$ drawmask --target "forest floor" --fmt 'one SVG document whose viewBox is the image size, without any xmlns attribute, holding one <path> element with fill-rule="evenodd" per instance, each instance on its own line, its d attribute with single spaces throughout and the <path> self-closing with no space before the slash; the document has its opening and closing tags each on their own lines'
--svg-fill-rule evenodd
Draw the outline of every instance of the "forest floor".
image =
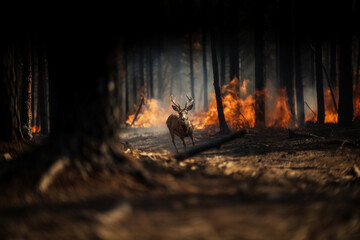
<svg viewBox="0 0 360 240">
<path fill-rule="evenodd" d="M 94 178 L 83 179 L 69 171 L 66 180 L 56 182 L 46 193 L 38 193 L 32 190 L 25 190 L 19 185 L 15 185 L 10 189 L 1 190 L 0 197 L 0 239 L 202 239 L 360 239 L 360 127 L 340 128 L 330 125 L 322 127 L 310 126 L 295 131 L 304 133 L 289 137 L 289 131 L 280 129 L 251 130 L 244 136 L 180 162 L 175 161 L 170 157 L 176 152 L 167 129 L 124 129 L 120 136 L 129 146 L 128 154 L 142 161 L 157 184 L 149 185 L 140 183 L 129 175 L 104 173 Z M 195 130 L 196 145 L 209 142 L 218 136 L 204 130 Z M 0 144 L 1 157 L 6 152 L 15 155 L 28 147 L 17 148 L 4 144 Z M 182 143 L 177 139 L 177 147 L 182 151 Z M 187 139 L 188 149 L 191 141 Z"/>
</svg>

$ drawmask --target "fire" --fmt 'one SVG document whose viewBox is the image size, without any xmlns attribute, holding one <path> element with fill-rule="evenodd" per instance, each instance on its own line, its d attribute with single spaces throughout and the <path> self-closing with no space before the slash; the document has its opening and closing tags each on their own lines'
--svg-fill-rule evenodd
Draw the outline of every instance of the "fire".
<svg viewBox="0 0 360 240">
<path fill-rule="evenodd" d="M 353 113 L 354 119 L 360 119 L 360 81 L 356 81 L 358 82 L 353 85 L 353 107 L 354 111 Z M 360 73 L 360 70 L 359 71 Z"/>
<path fill-rule="evenodd" d="M 135 128 L 139 128 L 139 127 L 143 128 L 156 127 L 164 127 L 166 122 L 167 117 L 169 116 L 171 112 L 170 108 L 168 109 L 162 108 L 159 103 L 156 99 L 147 99 L 146 104 L 142 106 L 142 109 L 139 114 L 136 121 L 135 122 L 131 127 Z M 136 113 L 132 113 L 134 114 L 129 115 L 127 120 L 126 123 L 130 125 L 133 121 Z"/>
<path fill-rule="evenodd" d="M 286 92 L 286 88 L 283 88 L 278 90 L 277 94 L 277 98 L 275 110 L 273 114 L 269 114 L 271 115 L 269 123 L 266 124 L 267 127 L 272 127 L 287 128 L 289 124 L 289 122 L 291 118 L 291 114 L 290 109 L 288 103 L 288 98 Z"/>
<path fill-rule="evenodd" d="M 223 97 L 222 99 L 225 118 L 228 125 L 231 129 L 239 129 L 243 127 L 254 127 L 255 123 L 255 101 L 253 95 L 247 95 L 244 100 L 240 98 L 238 92 L 239 86 L 238 79 L 234 78 L 229 84 L 222 87 L 222 93 Z M 216 100 L 215 93 L 211 93 L 211 100 L 208 107 L 209 111 L 201 113 L 195 115 L 192 120 L 193 125 L 198 129 L 203 129 L 213 125 L 218 125 L 218 118 Z M 245 80 L 240 88 L 243 89 L 242 92 L 246 92 L 246 86 L 249 80 Z"/>
<path fill-rule="evenodd" d="M 39 126 L 33 126 L 31 127 L 32 133 L 39 133 L 41 131 L 41 127 Z"/>
</svg>

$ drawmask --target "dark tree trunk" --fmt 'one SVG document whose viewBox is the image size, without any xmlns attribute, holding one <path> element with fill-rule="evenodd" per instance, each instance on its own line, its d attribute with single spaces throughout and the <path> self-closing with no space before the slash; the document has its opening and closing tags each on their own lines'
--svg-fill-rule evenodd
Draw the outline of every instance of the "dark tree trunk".
<svg viewBox="0 0 360 240">
<path fill-rule="evenodd" d="M 138 98 L 139 97 L 137 91 L 137 79 L 136 62 L 136 53 L 135 48 L 133 48 L 132 57 L 132 81 L 133 99 L 133 104 L 137 104 Z"/>
<path fill-rule="evenodd" d="M 125 85 L 124 83 L 125 91 L 125 113 L 128 114 L 130 109 L 129 104 L 129 78 L 128 61 L 128 45 L 126 44 L 124 44 L 124 50 L 123 48 L 124 53 L 123 57 L 124 67 L 124 77 Z"/>
<path fill-rule="evenodd" d="M 204 111 L 207 111 L 208 105 L 208 84 L 207 65 L 207 47 L 206 42 L 207 32 L 205 26 L 203 26 L 202 39 L 202 44 L 203 62 L 203 77 L 204 83 L 203 81 L 204 91 Z"/>
<path fill-rule="evenodd" d="M 24 136 L 27 140 L 31 140 L 33 136 L 32 135 L 31 125 L 32 119 L 31 99 L 32 95 L 32 77 L 33 79 L 32 72 L 32 45 L 30 40 L 29 40 L 26 45 L 27 45 L 24 49 L 24 75 L 22 87 L 22 109 L 21 118 L 22 128 L 24 135 Z"/>
<path fill-rule="evenodd" d="M 140 84 L 141 89 L 142 87 L 141 91 L 145 91 L 145 84 L 144 67 L 144 47 L 142 42 L 139 50 L 139 72 Z"/>
<path fill-rule="evenodd" d="M 194 68 L 193 51 L 193 42 L 192 38 L 193 36 L 191 31 L 189 34 L 189 52 L 190 70 L 190 76 L 191 94 L 192 96 L 195 100 L 195 94 L 194 77 Z M 195 109 L 195 103 L 194 105 L 194 111 Z"/>
<path fill-rule="evenodd" d="M 296 92 L 297 118 L 297 122 L 300 127 L 304 125 L 305 117 L 304 103 L 303 86 L 302 72 L 301 51 L 301 46 L 299 40 L 299 35 L 297 35 L 295 39 L 295 74 Z"/>
<path fill-rule="evenodd" d="M 294 103 L 293 78 L 293 45 L 292 14 L 292 10 L 291 1 L 287 0 L 280 0 L 281 23 L 280 30 L 279 40 L 280 50 L 280 84 L 282 88 L 286 87 L 286 91 L 291 114 L 293 119 L 295 114 Z"/>
<path fill-rule="evenodd" d="M 254 46 L 255 54 L 255 109 L 255 127 L 265 127 L 265 95 L 264 91 L 265 83 L 265 75 L 264 52 L 264 42 L 263 38 L 264 24 L 263 8 L 261 5 L 258 11 L 258 15 L 255 18 L 255 37 L 254 35 L 255 42 Z"/>
<path fill-rule="evenodd" d="M 32 94 L 32 100 L 33 98 L 32 105 L 32 111 L 33 117 L 32 122 L 32 126 L 40 127 L 40 120 L 39 115 L 40 117 L 39 110 L 39 62 L 38 45 L 36 40 L 33 46 L 33 56 L 32 54 L 33 59 L 32 64 L 33 64 L 32 69 L 33 69 Z"/>
<path fill-rule="evenodd" d="M 154 87 L 153 80 L 153 61 L 152 54 L 150 46 L 147 52 L 147 70 L 149 89 L 149 98 L 154 98 L 154 92 L 153 85 Z"/>
<path fill-rule="evenodd" d="M 226 54 L 225 39 L 226 37 L 224 31 L 219 37 L 220 59 L 220 76 L 221 86 L 225 85 L 226 69 Z"/>
<path fill-rule="evenodd" d="M 337 86 L 336 79 L 337 73 L 336 69 L 337 67 L 337 63 L 336 59 L 337 57 L 336 50 L 337 52 L 336 41 L 336 34 L 334 34 L 330 41 L 330 81 L 333 87 Z"/>
<path fill-rule="evenodd" d="M 162 76 L 163 72 L 161 56 L 162 56 L 162 39 L 160 39 L 159 42 L 157 54 L 157 74 L 158 88 L 158 92 L 157 97 L 158 99 L 162 99 L 163 95 L 163 81 Z"/>
<path fill-rule="evenodd" d="M 222 100 L 221 93 L 219 85 L 219 75 L 217 58 L 216 54 L 215 43 L 215 39 L 214 32 L 212 32 L 211 35 L 211 45 L 212 61 L 213 71 L 214 81 L 213 83 L 215 91 L 217 107 L 220 131 L 222 133 L 226 133 L 230 131 L 227 124 L 225 120 L 225 116 L 224 116 Z"/>
<path fill-rule="evenodd" d="M 18 102 L 19 98 L 18 85 L 16 76 L 15 65 L 16 63 L 15 58 L 14 43 L 8 42 L 2 46 L 0 50 L 0 54 L 2 62 L 0 68 L 0 102 L 0 111 L 2 114 L 0 118 L 0 123 L 2 127 L 0 136 L 0 140 L 7 141 L 18 141 L 23 139 L 21 126 L 20 115 L 19 103 Z"/>
<path fill-rule="evenodd" d="M 238 80 L 239 78 L 239 54 L 238 37 L 236 28 L 235 27 L 235 31 L 231 33 L 230 38 L 230 51 L 229 58 L 230 56 L 230 61 L 229 66 L 230 64 L 230 69 L 229 73 L 230 81 L 236 77 Z"/>
<path fill-rule="evenodd" d="M 44 46 L 41 51 L 40 66 L 41 73 L 40 82 L 40 102 L 41 124 L 41 132 L 47 136 L 50 132 L 50 121 L 49 96 L 49 74 L 48 59 L 47 50 Z"/>
<path fill-rule="evenodd" d="M 338 124 L 341 126 L 352 126 L 353 110 L 353 85 L 352 62 L 352 37 L 347 27 L 351 25 L 351 1 L 345 1 L 342 11 L 342 17 L 339 34 L 339 43 L 340 47 L 339 58 L 340 65 L 339 72 L 340 70 L 339 89 L 339 105 Z"/>
<path fill-rule="evenodd" d="M 323 80 L 322 59 L 322 49 L 321 42 L 320 40 L 316 40 L 315 47 L 315 62 L 316 80 L 316 84 L 317 102 L 318 110 L 317 119 L 317 123 L 322 124 L 324 124 L 325 116 L 324 101 Z"/>
</svg>

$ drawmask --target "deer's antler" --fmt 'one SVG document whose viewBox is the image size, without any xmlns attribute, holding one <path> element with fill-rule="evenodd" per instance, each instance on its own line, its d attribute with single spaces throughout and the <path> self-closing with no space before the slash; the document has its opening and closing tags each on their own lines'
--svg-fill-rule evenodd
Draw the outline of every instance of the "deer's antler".
<svg viewBox="0 0 360 240">
<path fill-rule="evenodd" d="M 194 103 L 194 99 L 193 98 L 186 95 L 187 98 L 189 102 L 189 104 L 186 103 L 185 108 L 185 109 L 190 110 L 192 109 Z"/>
<path fill-rule="evenodd" d="M 178 109 L 180 110 L 180 105 L 175 102 L 175 98 L 174 100 L 172 95 L 171 94 L 170 99 L 173 105 L 174 106 Z"/>
</svg>

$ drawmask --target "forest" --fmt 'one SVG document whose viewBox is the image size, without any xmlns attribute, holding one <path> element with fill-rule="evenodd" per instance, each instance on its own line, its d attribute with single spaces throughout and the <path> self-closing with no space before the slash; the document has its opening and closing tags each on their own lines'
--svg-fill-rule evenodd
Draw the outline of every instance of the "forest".
<svg viewBox="0 0 360 240">
<path fill-rule="evenodd" d="M 0 46 L 0 126 L 4 127 L 0 134 L 0 239 L 335 239 L 360 239 L 360 2 L 355 0 L 314 1 L 306 0 L 134 0 L 113 5 L 76 5 L 39 6 L 7 7 L 1 17 L 3 24 Z"/>
</svg>

